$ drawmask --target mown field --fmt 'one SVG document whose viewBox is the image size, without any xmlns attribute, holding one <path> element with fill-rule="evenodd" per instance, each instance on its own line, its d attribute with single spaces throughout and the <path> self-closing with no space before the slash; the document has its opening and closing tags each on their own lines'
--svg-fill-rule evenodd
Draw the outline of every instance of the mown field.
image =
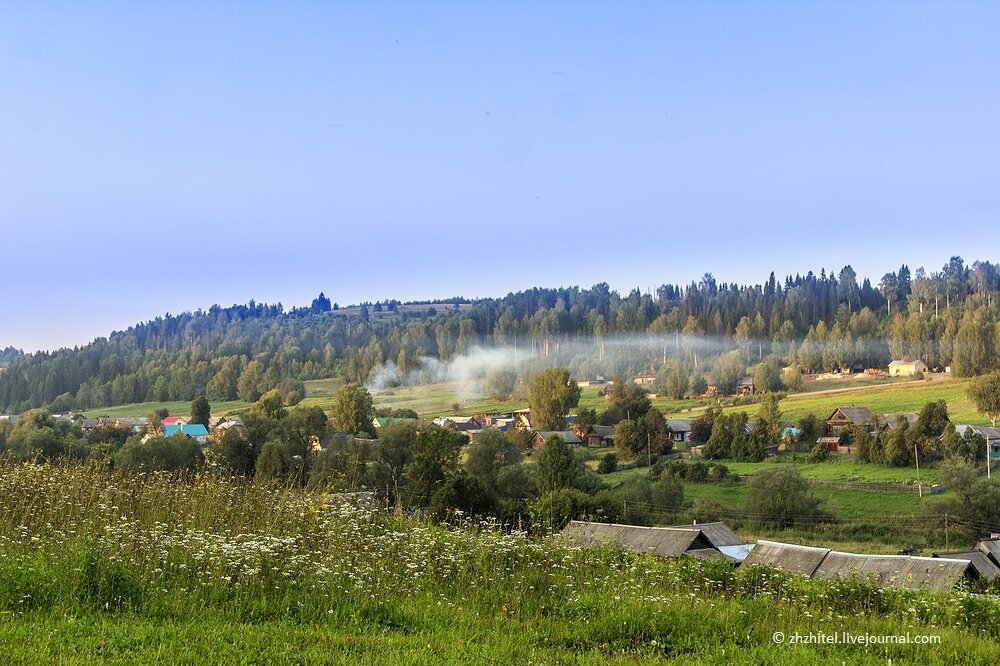
<svg viewBox="0 0 1000 666">
<path fill-rule="evenodd" d="M 162 475 L 126 476 L 87 466 L 3 465 L 0 472 L 0 650 L 5 663 L 334 663 L 829 664 L 992 664 L 1000 661 L 1000 601 L 993 595 L 880 590 L 859 581 L 832 582 L 800 579 L 769 570 L 685 560 L 661 560 L 604 549 L 581 551 L 555 537 L 508 532 L 488 524 L 437 525 L 339 506 L 325 495 L 203 477 L 178 482 Z M 789 635 L 844 631 L 859 635 L 930 635 L 941 639 L 934 645 L 787 644 Z M 785 643 L 775 644 L 774 632 L 782 632 Z"/>
</svg>

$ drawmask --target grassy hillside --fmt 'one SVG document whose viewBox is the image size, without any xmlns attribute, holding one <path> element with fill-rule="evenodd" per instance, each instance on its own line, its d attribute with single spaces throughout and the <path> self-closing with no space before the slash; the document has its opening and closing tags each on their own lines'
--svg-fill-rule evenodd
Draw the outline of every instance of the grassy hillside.
<svg viewBox="0 0 1000 666">
<path fill-rule="evenodd" d="M 488 525 L 439 526 L 338 507 L 323 495 L 237 483 L 209 477 L 178 483 L 161 476 L 129 477 L 92 468 L 29 465 L 0 467 L 0 646 L 5 663 L 330 663 L 833 664 L 906 664 L 997 663 L 1000 659 L 1000 602 L 995 597 L 880 590 L 863 583 L 806 580 L 763 569 L 740 569 L 688 559 L 669 561 L 604 549 L 582 552 L 557 538 L 501 532 Z M 858 635 L 926 635 L 940 637 L 940 645 L 787 644 L 791 635 L 842 631 Z"/>
<path fill-rule="evenodd" d="M 965 395 L 969 379 L 943 379 L 945 380 L 909 382 L 822 394 L 804 394 L 789 396 L 779 404 L 786 419 L 796 420 L 810 412 L 822 419 L 827 418 L 838 406 L 854 404 L 867 407 L 874 412 L 888 414 L 919 411 L 926 403 L 943 399 L 948 404 L 949 414 L 953 422 L 988 424 L 988 420 L 977 412 L 973 404 Z"/>
<path fill-rule="evenodd" d="M 845 387 L 788 396 L 779 404 L 785 418 L 794 421 L 811 412 L 824 420 L 837 406 L 854 404 L 866 406 L 878 413 L 918 412 L 927 402 L 943 399 L 947 402 L 952 420 L 957 423 L 987 424 L 988 420 L 977 412 L 965 394 L 969 380 L 948 378 L 932 381 L 849 385 Z M 456 413 L 452 406 L 458 405 L 458 413 L 467 414 L 528 408 L 527 401 L 498 402 L 482 395 L 475 386 L 455 383 L 441 383 L 417 386 L 401 386 L 374 393 L 376 407 L 409 408 L 428 418 Z M 168 402 L 163 403 L 143 403 L 102 408 L 86 411 L 87 416 L 144 416 L 157 409 L 166 408 L 174 415 L 189 414 L 190 402 Z M 327 379 L 306 381 L 306 397 L 302 404 L 329 409 L 341 380 Z M 658 398 L 653 400 L 654 406 L 670 416 L 695 417 L 704 406 L 702 402 L 691 400 L 680 401 Z M 590 407 L 600 412 L 608 406 L 599 387 L 586 387 L 582 392 L 580 407 Z M 227 415 L 248 407 L 248 403 L 238 400 L 213 403 L 213 415 Z M 729 407 L 725 410 L 756 412 L 756 404 Z"/>
</svg>

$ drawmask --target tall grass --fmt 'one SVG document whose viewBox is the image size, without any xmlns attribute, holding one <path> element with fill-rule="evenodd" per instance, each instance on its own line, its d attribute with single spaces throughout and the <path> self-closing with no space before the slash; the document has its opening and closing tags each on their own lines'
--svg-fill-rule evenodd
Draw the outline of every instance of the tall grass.
<svg viewBox="0 0 1000 666">
<path fill-rule="evenodd" d="M 164 475 L 122 475 L 91 466 L 0 466 L 0 615 L 0 648 L 15 661 L 39 661 L 56 654 L 82 654 L 79 660 L 184 661 L 344 662 L 601 663 L 669 662 L 810 663 L 950 663 L 954 655 L 991 664 L 1000 659 L 1000 603 L 995 597 L 883 590 L 859 581 L 828 582 L 800 579 L 773 571 L 686 560 L 666 561 L 605 549 L 585 551 L 569 546 L 556 535 L 539 538 L 469 519 L 458 525 L 430 525 L 401 516 L 358 510 L 321 494 L 255 485 L 211 476 L 177 480 Z M 882 635 L 906 631 L 941 634 L 944 646 L 775 646 L 771 633 L 845 630 Z"/>
</svg>

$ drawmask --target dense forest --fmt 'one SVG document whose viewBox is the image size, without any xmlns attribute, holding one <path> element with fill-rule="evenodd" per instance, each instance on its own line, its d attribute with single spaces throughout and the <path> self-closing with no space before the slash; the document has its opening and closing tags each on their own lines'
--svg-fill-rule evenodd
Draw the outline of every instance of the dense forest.
<svg viewBox="0 0 1000 666">
<path fill-rule="evenodd" d="M 309 306 L 286 311 L 282 306 L 257 303 L 159 317 L 78 348 L 27 354 L 8 348 L 0 356 L 0 411 L 15 412 L 45 406 L 56 411 L 147 401 L 190 400 L 203 392 L 213 399 L 255 399 L 275 387 L 291 390 L 302 380 L 331 377 L 362 383 L 388 364 L 403 381 L 438 380 L 441 365 L 481 348 L 515 349 L 519 359 L 568 366 L 578 378 L 677 368 L 689 375 L 708 375 L 723 360 L 741 372 L 760 362 L 796 366 L 805 373 L 835 370 L 859 358 L 871 367 L 884 367 L 893 357 L 920 357 L 932 368 L 950 366 L 956 374 L 967 376 L 1000 369 L 1000 325 L 995 301 L 1000 289 L 1000 265 L 980 260 L 969 266 L 954 256 L 937 272 L 902 267 L 884 275 L 876 286 L 849 267 L 777 280 L 773 273 L 759 285 L 719 284 L 710 273 L 687 286 L 662 285 L 652 293 L 619 294 L 603 283 L 588 288 L 532 289 L 498 298 L 415 304 L 387 301 L 342 308 L 322 294 Z"/>
</svg>

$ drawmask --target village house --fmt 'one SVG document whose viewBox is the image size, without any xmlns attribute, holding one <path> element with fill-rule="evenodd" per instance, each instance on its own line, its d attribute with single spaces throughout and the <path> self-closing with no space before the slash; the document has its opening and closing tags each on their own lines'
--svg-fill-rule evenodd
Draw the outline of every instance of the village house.
<svg viewBox="0 0 1000 666">
<path fill-rule="evenodd" d="M 914 427 L 917 423 L 920 416 L 916 413 L 903 413 L 891 415 L 882 415 L 877 418 L 879 432 L 884 432 L 896 430 L 900 425 L 901 420 L 906 422 L 908 427 Z"/>
<path fill-rule="evenodd" d="M 650 373 L 641 373 L 636 376 L 633 382 L 638 385 L 648 385 L 654 383 L 658 376 L 654 373 Z"/>
<path fill-rule="evenodd" d="M 579 434 L 586 442 L 588 447 L 593 447 L 597 448 L 604 447 L 614 447 L 615 426 L 595 425 L 589 425 Z"/>
<path fill-rule="evenodd" d="M 209 433 L 206 427 L 202 424 L 175 424 L 160 427 L 164 437 L 170 437 L 179 434 L 193 439 L 203 445 L 207 443 L 209 438 Z"/>
<path fill-rule="evenodd" d="M 506 413 L 490 413 L 492 414 L 480 413 L 475 415 L 475 420 L 481 424 L 483 428 L 494 428 L 502 431 L 506 431 L 513 426 L 516 420 L 512 412 Z"/>
<path fill-rule="evenodd" d="M 981 577 L 980 569 L 967 558 L 939 558 L 899 555 L 881 555 L 840 552 L 826 548 L 812 547 L 760 540 L 750 552 L 741 566 L 766 566 L 776 568 L 788 573 L 813 578 L 842 579 L 854 577 L 868 578 L 881 587 L 901 587 L 913 589 L 925 589 L 941 592 L 948 591 L 965 580 L 975 580 Z M 993 573 L 987 567 L 984 571 L 988 577 Z"/>
<path fill-rule="evenodd" d="M 686 418 L 670 418 L 665 420 L 671 432 L 672 440 L 675 442 L 686 443 L 691 441 L 691 425 L 694 419 Z"/>
<path fill-rule="evenodd" d="M 554 435 L 560 437 L 563 441 L 572 446 L 580 446 L 583 442 L 573 431 L 535 431 L 532 437 L 531 442 L 533 448 L 539 448 L 544 444 L 545 440 Z"/>
<path fill-rule="evenodd" d="M 432 423 L 447 429 L 453 429 L 464 433 L 468 433 L 473 431 L 478 432 L 482 429 L 482 425 L 475 417 L 465 416 L 449 416 L 445 417 L 440 417 L 433 419 Z"/>
<path fill-rule="evenodd" d="M 905 377 L 915 375 L 919 373 L 925 373 L 929 371 L 928 365 L 919 359 L 913 360 L 904 358 L 904 359 L 892 361 L 888 367 L 888 373 L 890 377 Z"/>
<path fill-rule="evenodd" d="M 374 417 L 372 423 L 372 425 L 377 429 L 381 429 L 388 425 L 393 425 L 403 423 L 407 423 L 416 424 L 417 419 L 402 417 Z"/>
<path fill-rule="evenodd" d="M 563 530 L 562 537 L 574 545 L 585 548 L 589 548 L 610 545 L 634 552 L 668 558 L 691 557 L 698 559 L 719 560 L 737 564 L 745 559 L 751 548 L 734 532 L 721 522 L 663 527 L 646 527 L 630 525 L 597 523 L 573 520 Z"/>
<path fill-rule="evenodd" d="M 836 408 L 832 414 L 827 418 L 825 422 L 827 430 L 830 434 L 836 434 L 845 429 L 855 426 L 863 426 L 870 429 L 872 420 L 872 413 L 868 408 L 860 406 L 845 406 Z"/>
<path fill-rule="evenodd" d="M 755 384 L 751 376 L 744 376 L 738 384 L 736 391 L 737 395 L 743 396 L 754 395 L 755 391 Z"/>
<path fill-rule="evenodd" d="M 214 440 L 220 440 L 228 431 L 233 430 L 246 434 L 247 429 L 242 419 L 238 417 L 232 418 L 225 418 L 220 421 L 217 421 L 215 426 L 209 430 Z"/>
<path fill-rule="evenodd" d="M 321 438 L 316 435 L 309 435 L 309 448 L 310 452 L 318 454 L 331 446 L 344 446 L 350 441 L 350 435 L 345 432 L 333 432 L 327 434 Z"/>
<path fill-rule="evenodd" d="M 1000 459 L 1000 427 L 996 427 L 977 425 L 957 425 L 955 428 L 956 433 L 961 437 L 965 437 L 968 431 L 981 436 L 985 439 L 989 456 L 991 461 Z"/>
</svg>

